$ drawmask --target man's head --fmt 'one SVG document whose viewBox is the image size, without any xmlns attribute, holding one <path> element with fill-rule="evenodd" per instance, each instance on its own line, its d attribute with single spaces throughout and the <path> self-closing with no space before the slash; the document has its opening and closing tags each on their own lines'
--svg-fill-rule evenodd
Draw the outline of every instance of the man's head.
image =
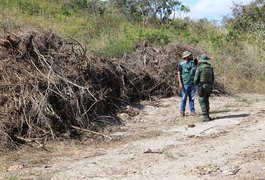
<svg viewBox="0 0 265 180">
<path fill-rule="evenodd" d="M 182 58 L 185 60 L 190 60 L 192 55 L 193 54 L 189 51 L 184 51 L 182 55 Z"/>
<path fill-rule="evenodd" d="M 199 63 L 202 63 L 207 62 L 211 59 L 206 55 L 208 54 L 203 54 L 200 56 Z"/>
</svg>

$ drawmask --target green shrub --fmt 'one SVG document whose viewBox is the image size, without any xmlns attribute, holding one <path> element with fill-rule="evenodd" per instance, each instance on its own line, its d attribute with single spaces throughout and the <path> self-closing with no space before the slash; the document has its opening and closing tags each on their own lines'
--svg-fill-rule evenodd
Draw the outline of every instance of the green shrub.
<svg viewBox="0 0 265 180">
<path fill-rule="evenodd" d="M 109 46 L 106 47 L 103 52 L 106 56 L 115 57 L 119 57 L 126 53 L 127 53 L 127 54 L 132 52 L 133 50 L 133 44 L 129 41 L 125 39 L 126 40 L 124 40 L 113 42 L 110 43 Z"/>
<path fill-rule="evenodd" d="M 185 32 L 181 34 L 181 36 L 186 43 L 187 41 L 187 43 L 195 45 L 199 43 L 200 42 L 198 38 L 199 37 L 194 36 L 191 34 L 189 33 L 191 32 Z"/>
<path fill-rule="evenodd" d="M 140 32 L 140 36 L 141 40 L 144 40 L 151 43 L 163 44 L 164 45 L 169 43 L 170 42 L 170 38 L 164 30 L 156 29 L 146 29 Z"/>
<path fill-rule="evenodd" d="M 39 15 L 41 11 L 41 9 L 39 5 L 35 3 L 33 3 L 29 1 L 23 1 L 21 0 L 17 3 L 19 4 L 19 8 L 20 8 L 22 12 L 30 15 Z"/>
<path fill-rule="evenodd" d="M 108 44 L 102 51 L 105 55 L 113 57 L 117 57 L 121 56 L 125 53 L 131 53 L 136 45 L 140 42 L 146 41 L 150 43 L 158 44 L 163 45 L 168 44 L 171 40 L 170 36 L 168 35 L 166 31 L 158 29 L 154 29 L 138 27 L 128 26 L 130 25 L 124 25 L 122 29 L 123 30 L 119 32 L 119 36 L 114 36 L 110 34 L 109 35 Z"/>
</svg>

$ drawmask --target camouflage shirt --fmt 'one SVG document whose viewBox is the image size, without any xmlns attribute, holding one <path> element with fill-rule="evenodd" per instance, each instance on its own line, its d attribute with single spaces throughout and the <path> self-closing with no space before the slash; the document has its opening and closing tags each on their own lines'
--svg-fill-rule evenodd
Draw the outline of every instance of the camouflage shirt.
<svg viewBox="0 0 265 180">
<path fill-rule="evenodd" d="M 198 67 L 196 71 L 194 79 L 194 83 L 197 85 L 199 84 L 203 84 L 205 83 L 213 85 L 214 79 L 214 72 L 213 68 L 210 63 L 204 62 L 206 63 L 201 63 Z"/>
</svg>

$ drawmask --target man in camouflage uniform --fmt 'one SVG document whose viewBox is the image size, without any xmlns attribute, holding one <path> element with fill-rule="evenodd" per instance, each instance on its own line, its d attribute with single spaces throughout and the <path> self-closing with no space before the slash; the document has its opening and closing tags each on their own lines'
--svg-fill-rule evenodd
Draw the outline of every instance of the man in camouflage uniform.
<svg viewBox="0 0 265 180">
<path fill-rule="evenodd" d="M 195 115 L 194 101 L 196 93 L 196 87 L 194 83 L 194 78 L 196 70 L 197 65 L 197 61 L 194 60 L 191 52 L 187 51 L 185 51 L 184 53 L 183 51 L 182 59 L 179 64 L 178 67 L 178 75 L 179 89 L 182 93 L 181 92 L 182 96 L 181 102 L 180 109 L 181 116 L 185 116 L 185 112 L 187 97 L 189 98 L 190 113 L 191 115 Z"/>
<path fill-rule="evenodd" d="M 199 60 L 199 65 L 196 71 L 194 79 L 194 83 L 197 85 L 199 98 L 199 103 L 202 111 L 203 117 L 202 122 L 207 122 L 211 120 L 210 116 L 209 115 L 209 108 L 210 110 L 209 103 L 209 98 L 213 88 L 214 78 L 214 72 L 213 68 L 209 62 L 207 62 L 211 59 L 205 54 L 202 54 Z"/>
</svg>

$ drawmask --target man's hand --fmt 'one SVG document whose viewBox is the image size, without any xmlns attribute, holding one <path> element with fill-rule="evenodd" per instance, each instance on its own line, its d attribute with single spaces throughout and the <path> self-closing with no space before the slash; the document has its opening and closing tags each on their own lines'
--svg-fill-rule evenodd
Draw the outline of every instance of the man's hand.
<svg viewBox="0 0 265 180">
<path fill-rule="evenodd" d="M 183 88 L 182 84 L 179 84 L 179 91 L 181 92 Z"/>
</svg>

